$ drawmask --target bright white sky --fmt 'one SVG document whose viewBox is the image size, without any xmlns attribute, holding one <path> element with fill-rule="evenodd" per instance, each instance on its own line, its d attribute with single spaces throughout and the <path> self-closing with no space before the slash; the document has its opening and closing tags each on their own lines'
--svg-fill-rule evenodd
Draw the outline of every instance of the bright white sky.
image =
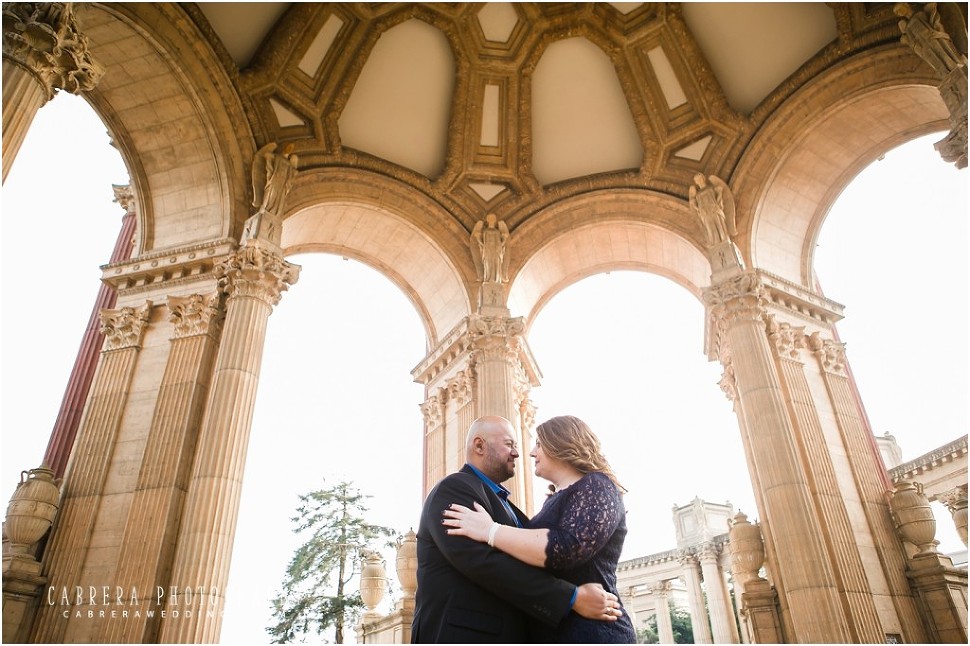
<svg viewBox="0 0 970 646">
<path fill-rule="evenodd" d="M 271 317 L 252 432 L 230 584 L 231 607 L 223 626 L 223 642 L 268 642 L 263 629 L 271 623 L 269 604 L 297 542 L 289 523 L 299 494 L 346 476 L 372 497 L 370 520 L 405 532 L 417 524 L 421 502 L 422 387 L 411 382 L 410 371 L 424 356 L 425 343 L 418 315 L 404 294 L 378 272 L 359 263 L 325 254 L 290 257 L 304 268 L 299 282 L 286 294 Z M 590 277 L 561 292 L 537 317 L 528 340 L 545 378 L 534 394 L 539 421 L 558 414 L 578 414 L 599 434 L 614 468 L 628 489 L 629 531 L 624 559 L 675 548 L 671 509 L 699 498 L 730 503 L 757 518 L 736 420 L 717 384 L 722 369 L 703 355 L 703 306 L 683 289 L 665 278 L 641 273 L 617 272 Z M 968 431 L 968 367 L 967 174 L 941 162 L 931 144 L 942 136 L 931 135 L 894 151 L 860 175 L 831 211 L 817 246 L 816 269 L 829 297 L 848 306 L 839 330 L 875 433 L 892 432 L 909 460 L 958 438 Z M 39 465 L 98 288 L 99 268 L 109 257 L 124 213 L 113 201 L 111 185 L 129 183 L 118 153 L 107 145 L 106 129 L 82 100 L 63 93 L 39 112 L 2 191 L 2 496 L 8 500 L 23 470 Z M 947 512 L 939 506 L 938 537 L 945 552 L 963 549 Z M 388 554 L 388 571 L 395 587 L 393 554 Z M 532 467 L 526 456 L 519 468 Z"/>
</svg>

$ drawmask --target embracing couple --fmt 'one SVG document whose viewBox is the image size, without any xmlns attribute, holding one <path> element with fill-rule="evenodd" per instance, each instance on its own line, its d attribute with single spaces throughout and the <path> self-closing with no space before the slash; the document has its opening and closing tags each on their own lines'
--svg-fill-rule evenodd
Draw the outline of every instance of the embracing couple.
<svg viewBox="0 0 970 646">
<path fill-rule="evenodd" d="M 536 427 L 535 474 L 553 483 L 554 491 L 532 520 L 508 501 L 509 491 L 500 484 L 512 478 L 519 453 L 511 423 L 503 417 L 487 416 L 474 421 L 469 430 L 466 445 L 466 463 L 461 470 L 442 479 L 429 494 L 424 505 L 417 535 L 418 583 L 412 633 L 412 643 L 633 643 L 637 640 L 630 616 L 619 601 L 616 586 L 616 569 L 626 532 L 623 490 L 602 453 L 598 439 L 583 421 L 571 416 L 554 417 Z"/>
</svg>

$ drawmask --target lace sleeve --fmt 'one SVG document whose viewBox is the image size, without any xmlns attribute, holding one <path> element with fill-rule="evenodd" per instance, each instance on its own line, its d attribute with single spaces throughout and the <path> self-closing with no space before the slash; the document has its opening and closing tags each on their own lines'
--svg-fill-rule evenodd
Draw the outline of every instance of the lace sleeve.
<svg viewBox="0 0 970 646">
<path fill-rule="evenodd" d="M 565 569 L 585 563 L 600 551 L 610 539 L 621 520 L 624 510 L 620 493 L 608 477 L 599 473 L 591 473 L 572 486 L 578 488 L 570 493 L 570 497 L 566 502 L 557 526 L 550 528 L 546 552 L 546 568 Z"/>
</svg>

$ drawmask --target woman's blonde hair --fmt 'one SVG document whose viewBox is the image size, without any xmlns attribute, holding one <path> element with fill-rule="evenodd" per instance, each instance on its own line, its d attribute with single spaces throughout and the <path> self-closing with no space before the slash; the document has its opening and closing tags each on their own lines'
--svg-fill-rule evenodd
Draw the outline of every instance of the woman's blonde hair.
<svg viewBox="0 0 970 646">
<path fill-rule="evenodd" d="M 539 444 L 546 455 L 564 462 L 575 468 L 582 473 L 599 472 L 605 474 L 623 492 L 627 491 L 619 482 L 602 451 L 600 441 L 585 422 L 575 416 L 567 416 L 554 417 L 538 425 L 536 433 Z"/>
</svg>

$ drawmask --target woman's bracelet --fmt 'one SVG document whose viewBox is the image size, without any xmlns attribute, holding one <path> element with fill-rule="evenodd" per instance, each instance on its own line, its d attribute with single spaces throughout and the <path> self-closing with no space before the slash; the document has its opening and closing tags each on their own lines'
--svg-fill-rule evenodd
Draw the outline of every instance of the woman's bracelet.
<svg viewBox="0 0 970 646">
<path fill-rule="evenodd" d="M 493 523 L 489 530 L 487 538 L 487 543 L 489 546 L 494 548 L 494 544 L 498 529 L 501 525 L 497 522 L 493 522 Z"/>
</svg>

